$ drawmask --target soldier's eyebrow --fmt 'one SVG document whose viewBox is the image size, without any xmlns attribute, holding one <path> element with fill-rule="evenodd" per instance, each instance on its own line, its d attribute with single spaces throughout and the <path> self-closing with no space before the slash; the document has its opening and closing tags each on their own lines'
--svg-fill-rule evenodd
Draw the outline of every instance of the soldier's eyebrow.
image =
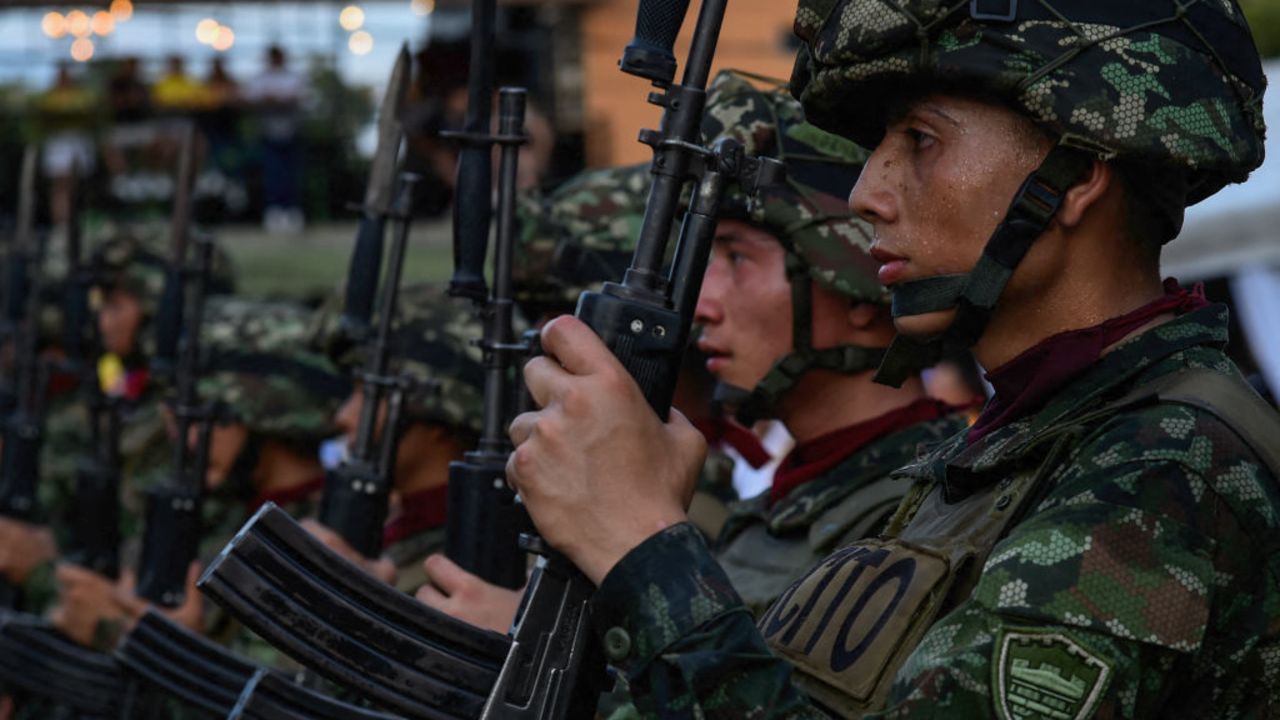
<svg viewBox="0 0 1280 720">
<path fill-rule="evenodd" d="M 962 129 L 961 123 L 936 104 L 932 102 L 924 102 L 919 105 L 917 109 L 922 112 L 939 116 L 957 129 Z"/>
</svg>

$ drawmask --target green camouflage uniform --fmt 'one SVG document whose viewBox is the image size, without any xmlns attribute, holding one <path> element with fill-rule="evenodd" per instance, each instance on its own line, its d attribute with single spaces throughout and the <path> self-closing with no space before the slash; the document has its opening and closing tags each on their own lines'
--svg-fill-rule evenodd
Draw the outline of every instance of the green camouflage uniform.
<svg viewBox="0 0 1280 720">
<path fill-rule="evenodd" d="M 320 441 L 334 433 L 333 414 L 351 386 L 328 358 L 307 349 L 311 327 L 311 312 L 295 305 L 227 297 L 211 299 L 206 306 L 201 340 L 204 357 L 198 391 L 201 401 L 218 405 L 220 422 L 245 425 L 249 433 L 248 445 L 226 483 L 206 495 L 204 503 L 204 528 L 199 559 L 207 564 L 242 526 L 257 500 L 272 499 L 254 488 L 251 477 L 257 449 L 263 441 L 282 442 L 302 453 L 314 452 Z M 279 653 L 239 625 L 212 603 L 206 603 L 206 634 L 257 661 L 275 663 Z M 318 470 L 316 478 L 305 486 L 284 491 L 281 496 L 292 498 L 283 508 L 295 517 L 307 517 L 315 512 L 324 474 Z"/>
<path fill-rule="evenodd" d="M 627 675 L 645 714 L 664 717 L 751 718 L 858 716 L 894 718 L 1274 717 L 1280 705 L 1280 488 L 1262 453 L 1274 453 L 1275 417 L 1265 409 L 1246 422 L 1237 413 L 1255 406 L 1225 354 L 1227 310 L 1211 304 L 1139 333 L 1060 386 L 1039 409 L 971 441 L 963 433 L 895 474 L 914 486 L 882 537 L 842 548 L 801 579 L 756 624 L 695 532 L 683 525 L 655 535 L 621 561 L 601 584 L 594 607 L 611 660 Z M 1014 104 L 1056 131 L 1158 165 L 1191 202 L 1245 176 L 1261 159 L 1260 82 L 1246 29 L 1226 63 L 1194 38 L 1229 36 L 1244 26 L 1235 3 L 1197 3 L 1185 19 L 1169 3 L 1135 3 L 1069 11 L 1094 15 L 1095 25 L 1052 19 L 969 20 L 967 3 L 801 0 L 796 29 L 805 41 L 794 80 L 813 121 L 866 142 L 876 142 L 877 120 L 854 107 L 888 108 L 884 95 L 923 78 L 1012 88 Z M 1105 24 L 1108 12 L 1171 20 L 1123 31 Z M 1155 390 L 1178 381 L 1227 387 L 1179 398 Z M 1034 15 L 1052 3 L 1028 3 Z M 1238 392 L 1243 401 L 1217 405 Z"/>
</svg>

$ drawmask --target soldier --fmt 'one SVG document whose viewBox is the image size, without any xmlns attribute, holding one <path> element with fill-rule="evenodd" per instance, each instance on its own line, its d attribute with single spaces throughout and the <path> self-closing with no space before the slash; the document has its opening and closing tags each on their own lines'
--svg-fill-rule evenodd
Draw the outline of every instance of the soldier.
<svg viewBox="0 0 1280 720">
<path fill-rule="evenodd" d="M 851 196 L 851 207 L 875 227 L 879 278 L 894 291 L 897 337 L 880 372 L 894 383 L 950 346 L 971 345 L 997 391 L 976 425 L 897 473 L 912 489 L 881 537 L 842 548 L 795 584 L 757 624 L 682 513 L 702 449 L 696 432 L 680 415 L 660 423 L 626 373 L 590 330 L 571 318 L 558 319 L 542 331 L 545 356 L 526 366 L 529 389 L 544 409 L 515 419 L 509 474 L 544 537 L 600 585 L 592 608 L 611 662 L 628 677 L 641 711 L 666 717 L 1202 717 L 1270 717 L 1280 710 L 1280 498 L 1276 416 L 1251 395 L 1225 354 L 1226 311 L 1159 276 L 1159 247 L 1177 233 L 1185 206 L 1245 177 L 1261 161 L 1263 76 L 1248 28 L 1236 3 L 1007 4 L 1008 18 L 977 3 L 800 2 L 797 27 L 804 42 L 793 84 L 811 122 L 876 148 Z"/>
<path fill-rule="evenodd" d="M 219 297 L 206 306 L 202 339 L 206 354 L 198 391 L 202 402 L 215 404 L 217 416 L 209 437 L 201 558 L 208 559 L 219 551 L 253 511 L 269 500 L 300 516 L 312 512 L 325 476 L 316 453 L 321 440 L 333 433 L 332 414 L 349 386 L 325 356 L 306 351 L 310 313 L 296 305 Z M 122 580 L 119 587 L 83 568 L 62 565 L 57 573 L 63 592 L 63 605 L 53 613 L 54 622 L 74 640 L 109 647 L 122 629 L 145 610 L 147 604 L 126 594 L 131 580 Z M 194 586 L 196 574 L 193 568 L 188 584 L 187 603 L 171 614 L 188 626 L 251 655 L 260 647 L 240 627 L 211 607 L 205 608 Z M 195 430 L 189 438 L 172 440 L 196 443 Z"/>
<path fill-rule="evenodd" d="M 333 531 L 312 520 L 303 524 L 326 545 L 380 579 L 410 593 L 424 584 L 422 560 L 444 547 L 449 465 L 474 447 L 483 426 L 484 373 L 480 348 L 473 342 L 481 336 L 480 322 L 467 303 L 449 298 L 441 285 L 423 284 L 402 289 L 397 301 L 398 320 L 393 327 L 390 351 L 393 372 L 408 376 L 413 384 L 402 410 L 401 427 L 393 429 L 399 436 L 393 473 L 394 509 L 384 531 L 383 556 L 376 560 L 365 559 Z M 363 390 L 358 384 L 337 413 L 336 421 L 350 443 L 354 443 L 364 402 Z M 356 364 L 358 357 L 346 357 L 347 364 Z"/>
</svg>

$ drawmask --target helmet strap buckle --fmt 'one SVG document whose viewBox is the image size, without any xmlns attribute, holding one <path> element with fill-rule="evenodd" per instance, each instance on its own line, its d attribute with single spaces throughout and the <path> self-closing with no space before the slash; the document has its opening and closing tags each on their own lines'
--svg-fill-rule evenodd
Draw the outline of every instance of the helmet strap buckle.
<svg viewBox="0 0 1280 720">
<path fill-rule="evenodd" d="M 1017 18 L 1018 0 L 971 0 L 969 12 L 972 20 L 992 22 L 1012 22 Z"/>
</svg>

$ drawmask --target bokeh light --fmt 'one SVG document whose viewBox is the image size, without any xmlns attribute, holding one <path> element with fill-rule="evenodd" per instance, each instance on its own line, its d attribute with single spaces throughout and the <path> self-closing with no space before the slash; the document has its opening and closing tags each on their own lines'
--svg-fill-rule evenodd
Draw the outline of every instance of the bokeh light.
<svg viewBox="0 0 1280 720">
<path fill-rule="evenodd" d="M 221 25 L 215 20 L 211 18 L 206 18 L 199 21 L 196 27 L 195 36 L 200 43 L 208 45 L 213 43 L 217 36 Z"/>
<path fill-rule="evenodd" d="M 63 37 L 67 34 L 66 19 L 60 12 L 48 12 L 42 19 L 41 27 L 45 35 L 53 39 L 58 39 Z"/>
<path fill-rule="evenodd" d="M 109 7 L 109 11 L 117 23 L 127 21 L 132 17 L 133 11 L 133 5 L 131 0 L 112 0 Z"/>
<path fill-rule="evenodd" d="M 85 62 L 89 60 L 93 57 L 95 48 L 93 42 L 87 37 L 80 37 L 73 42 L 70 49 L 71 57 L 78 62 Z"/>
<path fill-rule="evenodd" d="M 214 49 L 220 52 L 224 52 L 230 49 L 234 44 L 235 38 L 234 33 L 230 27 L 224 26 L 217 27 L 216 35 L 211 44 Z"/>
<path fill-rule="evenodd" d="M 92 33 L 104 37 L 111 34 L 115 28 L 115 20 L 112 14 L 107 11 L 96 11 L 92 17 L 91 24 Z"/>
<path fill-rule="evenodd" d="M 361 30 L 354 33 L 350 36 L 348 43 L 349 50 L 354 54 L 361 56 L 366 55 L 372 51 L 374 43 L 372 35 L 366 31 Z"/>
<path fill-rule="evenodd" d="M 365 19 L 365 13 L 359 6 L 353 5 L 349 5 L 340 12 L 339 19 L 339 23 L 343 29 L 350 31 L 354 31 L 363 26 Z"/>
<path fill-rule="evenodd" d="M 78 38 L 86 38 L 91 32 L 91 22 L 90 18 L 84 11 L 77 9 L 69 12 L 66 16 L 66 28 L 68 33 Z"/>
<path fill-rule="evenodd" d="M 411 0 L 410 6 L 412 11 L 415 15 L 422 16 L 430 15 L 435 9 L 435 0 Z"/>
</svg>

